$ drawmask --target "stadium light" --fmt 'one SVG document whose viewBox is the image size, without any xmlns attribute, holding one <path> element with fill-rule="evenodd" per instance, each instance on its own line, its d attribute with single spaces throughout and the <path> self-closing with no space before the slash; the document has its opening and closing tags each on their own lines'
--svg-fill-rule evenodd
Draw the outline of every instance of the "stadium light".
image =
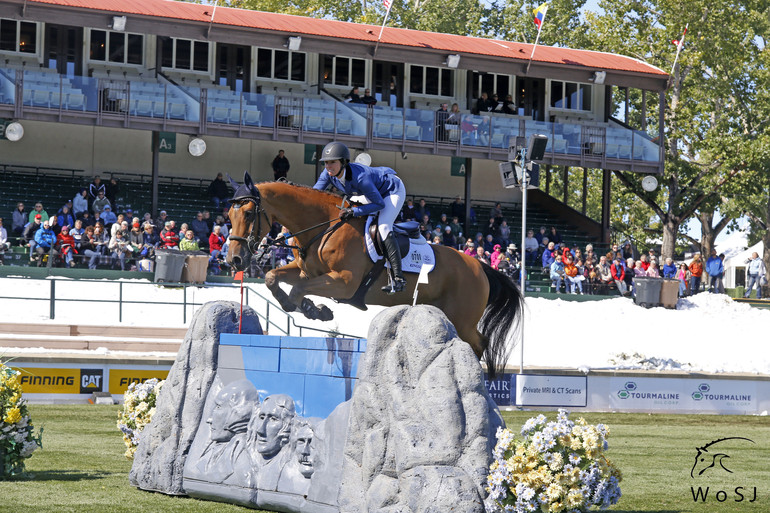
<svg viewBox="0 0 770 513">
<path fill-rule="evenodd" d="M 289 50 L 294 51 L 298 51 L 300 48 L 301 43 L 302 39 L 301 36 L 293 36 L 288 38 L 287 46 Z"/>
<path fill-rule="evenodd" d="M 446 65 L 450 68 L 458 68 L 461 56 L 458 54 L 453 54 L 448 56 L 447 55 Z"/>
<path fill-rule="evenodd" d="M 127 20 L 126 16 L 113 16 L 111 28 L 116 31 L 124 31 L 125 29 Z"/>
</svg>

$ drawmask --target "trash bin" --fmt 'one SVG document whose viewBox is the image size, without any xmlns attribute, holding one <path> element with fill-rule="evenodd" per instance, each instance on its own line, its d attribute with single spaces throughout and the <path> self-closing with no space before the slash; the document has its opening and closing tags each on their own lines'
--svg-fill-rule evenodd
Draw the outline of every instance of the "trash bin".
<svg viewBox="0 0 770 513">
<path fill-rule="evenodd" d="M 652 307 L 659 306 L 660 302 L 660 296 L 663 279 L 651 277 L 635 277 L 633 281 L 636 292 L 635 300 L 635 304 L 648 308 Z"/>
<path fill-rule="evenodd" d="M 181 274 L 181 281 L 185 283 L 190 283 L 203 284 L 206 280 L 207 272 L 209 261 L 209 255 L 201 251 L 182 251 L 181 253 L 186 256 L 184 268 Z"/>
<path fill-rule="evenodd" d="M 676 309 L 679 287 L 679 280 L 671 279 L 663 279 L 663 280 L 660 292 L 660 304 L 666 308 Z"/>
<path fill-rule="evenodd" d="M 177 250 L 159 249 L 155 253 L 156 256 L 154 282 L 167 282 L 178 283 L 181 281 L 182 273 L 187 255 Z"/>
</svg>

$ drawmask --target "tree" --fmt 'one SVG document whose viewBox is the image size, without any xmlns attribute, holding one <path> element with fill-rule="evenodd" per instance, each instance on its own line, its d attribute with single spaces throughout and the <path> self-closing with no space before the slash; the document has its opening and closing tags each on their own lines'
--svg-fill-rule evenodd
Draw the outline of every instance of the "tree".
<svg viewBox="0 0 770 513">
<path fill-rule="evenodd" d="M 750 99 L 757 84 L 750 79 L 761 64 L 759 57 L 763 50 L 762 42 L 755 35 L 764 22 L 756 21 L 766 16 L 757 8 L 768 9 L 762 3 L 751 1 L 729 1 L 716 3 L 703 0 L 684 2 L 673 0 L 603 0 L 599 5 L 606 11 L 602 14 L 588 13 L 589 39 L 596 49 L 629 55 L 658 66 L 667 71 L 671 70 L 676 49 L 669 41 L 680 37 L 685 25 L 689 22 L 689 30 L 679 62 L 674 67 L 666 97 L 665 124 L 665 170 L 661 181 L 666 193 L 653 195 L 641 189 L 641 178 L 631 173 L 616 171 L 615 175 L 626 188 L 646 203 L 659 218 L 663 231 L 662 256 L 673 257 L 677 235 L 682 224 L 700 210 L 702 216 L 709 204 L 717 206 L 719 190 L 748 167 L 745 152 L 754 149 L 742 143 L 753 137 L 746 129 L 746 121 L 751 115 Z M 635 115 L 641 112 L 639 95 L 630 97 Z M 650 118 L 647 125 L 657 133 L 657 118 Z"/>
</svg>

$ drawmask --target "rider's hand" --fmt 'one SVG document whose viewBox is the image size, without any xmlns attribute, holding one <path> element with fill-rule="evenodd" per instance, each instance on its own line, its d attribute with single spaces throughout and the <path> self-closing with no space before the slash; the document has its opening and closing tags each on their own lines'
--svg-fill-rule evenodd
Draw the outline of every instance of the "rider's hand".
<svg viewBox="0 0 770 513">
<path fill-rule="evenodd" d="M 354 213 L 352 208 L 344 208 L 340 210 L 339 214 L 339 218 L 344 221 L 354 217 Z"/>
</svg>

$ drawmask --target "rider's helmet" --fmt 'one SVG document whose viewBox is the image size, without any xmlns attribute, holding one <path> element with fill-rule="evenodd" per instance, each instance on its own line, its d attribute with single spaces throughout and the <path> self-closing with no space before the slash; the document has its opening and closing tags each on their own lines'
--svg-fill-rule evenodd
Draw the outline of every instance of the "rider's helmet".
<svg viewBox="0 0 770 513">
<path fill-rule="evenodd" d="M 350 160 L 350 152 L 346 145 L 340 142 L 331 142 L 326 145 L 322 151 L 322 155 L 319 161 L 324 162 L 326 161 L 341 160 L 345 166 Z"/>
</svg>

